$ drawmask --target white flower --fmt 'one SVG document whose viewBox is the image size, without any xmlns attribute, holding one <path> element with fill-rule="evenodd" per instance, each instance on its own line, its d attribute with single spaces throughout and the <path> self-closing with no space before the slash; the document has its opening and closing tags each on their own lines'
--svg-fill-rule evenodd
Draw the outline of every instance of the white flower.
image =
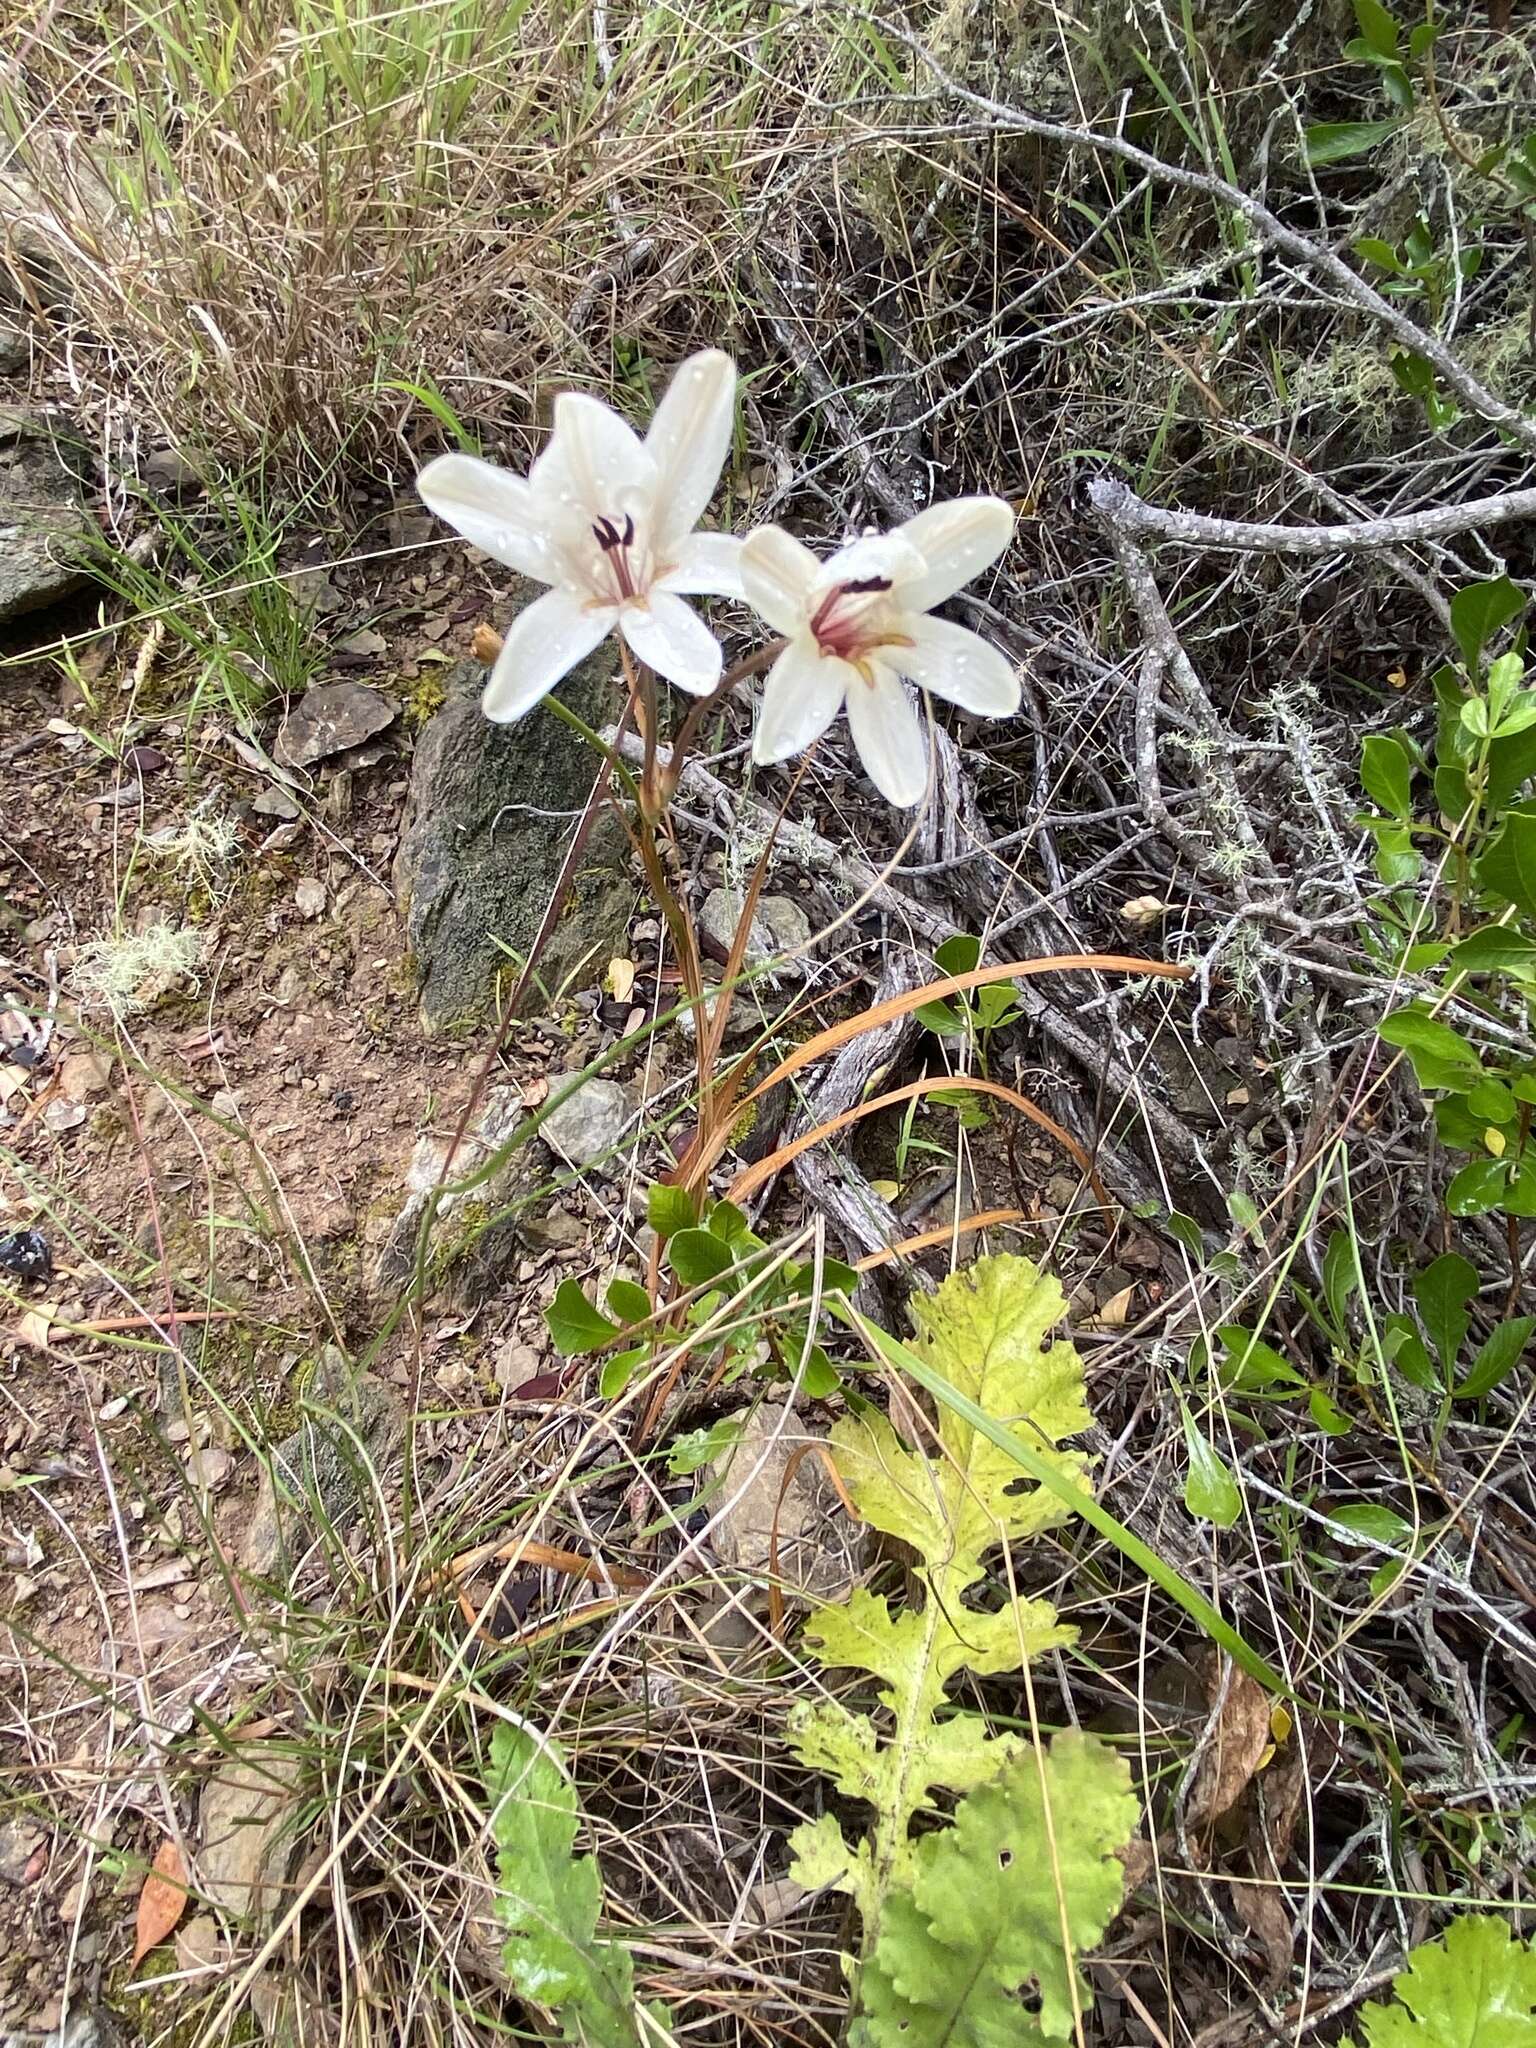
<svg viewBox="0 0 1536 2048">
<path fill-rule="evenodd" d="M 731 441 L 736 371 L 726 354 L 709 350 L 681 364 L 658 407 L 645 442 L 611 408 L 586 394 L 566 393 L 557 398 L 553 436 L 525 480 L 465 454 L 445 455 L 429 463 L 417 479 L 419 493 L 430 509 L 497 561 L 553 587 L 514 618 L 481 701 L 489 719 L 507 724 L 521 717 L 616 626 L 636 656 L 669 681 L 697 695 L 711 691 L 723 670 L 720 645 L 679 592 L 741 595 L 737 538 L 693 532 L 714 491 Z"/>
<path fill-rule="evenodd" d="M 769 525 L 745 540 L 739 565 L 747 600 L 789 642 L 767 677 L 753 751 L 758 763 L 778 762 L 812 744 L 845 704 L 854 744 L 871 779 L 891 803 L 909 807 L 922 797 L 927 777 L 923 737 L 902 678 L 979 715 L 1006 716 L 1017 712 L 1022 687 L 1012 665 L 1002 654 L 967 628 L 926 615 L 1002 554 L 1013 531 L 1013 513 L 1000 498 L 973 497 L 931 507 L 888 535 L 856 539 L 823 563 L 784 530 Z"/>
</svg>

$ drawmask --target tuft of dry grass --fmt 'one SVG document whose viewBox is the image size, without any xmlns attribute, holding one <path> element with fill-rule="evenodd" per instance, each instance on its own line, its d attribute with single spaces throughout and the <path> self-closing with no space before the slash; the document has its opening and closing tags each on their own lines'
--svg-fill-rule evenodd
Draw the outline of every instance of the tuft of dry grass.
<svg viewBox="0 0 1536 2048">
<path fill-rule="evenodd" d="M 0 131 L 10 148 L 0 181 L 0 259 L 97 402 L 109 395 L 131 435 L 145 428 L 300 481 L 336 480 L 339 462 L 409 467 L 408 425 L 473 417 L 482 432 L 531 418 L 546 379 L 608 378 L 616 334 L 618 375 L 649 386 L 648 352 L 719 335 L 746 230 L 744 202 L 810 114 L 817 73 L 840 61 L 837 17 L 802 36 L 740 1 L 708 10 L 594 10 L 573 0 L 418 0 L 403 5 L 100 0 L 58 7 L 36 2 L 16 25 L 15 57 L 0 76 Z"/>
</svg>

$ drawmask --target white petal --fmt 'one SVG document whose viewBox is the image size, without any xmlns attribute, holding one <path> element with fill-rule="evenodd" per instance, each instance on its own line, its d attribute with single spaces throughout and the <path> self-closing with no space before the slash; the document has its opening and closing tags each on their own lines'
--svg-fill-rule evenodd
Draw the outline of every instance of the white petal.
<svg viewBox="0 0 1536 2048">
<path fill-rule="evenodd" d="M 729 449 L 734 421 L 735 364 L 721 351 L 706 351 L 685 361 L 675 373 L 655 413 L 644 445 L 656 465 L 656 532 L 660 546 L 693 530 L 713 495 Z"/>
<path fill-rule="evenodd" d="M 614 609 L 591 606 L 578 592 L 557 587 L 524 608 L 512 622 L 481 699 L 486 718 L 498 723 L 511 723 L 522 717 L 567 673 L 599 644 L 614 624 Z"/>
<path fill-rule="evenodd" d="M 805 749 L 825 731 L 843 702 L 847 687 L 863 688 L 862 679 L 841 659 L 825 656 L 807 629 L 796 636 L 775 661 L 767 677 L 753 744 L 753 759 L 762 764 L 777 763 Z"/>
<path fill-rule="evenodd" d="M 1006 502 L 996 497 L 976 496 L 934 505 L 905 523 L 895 535 L 907 542 L 925 559 L 923 573 L 900 578 L 898 593 L 901 604 L 915 611 L 928 611 L 968 583 L 1004 551 L 1014 531 L 1014 515 Z"/>
<path fill-rule="evenodd" d="M 462 454 L 447 454 L 429 462 L 416 479 L 419 494 L 430 509 L 487 554 L 522 573 L 548 583 L 558 575 L 545 527 L 538 514 L 535 496 L 527 481 L 481 460 Z"/>
<path fill-rule="evenodd" d="M 625 510 L 649 501 L 655 485 L 655 466 L 632 428 L 610 407 L 585 393 L 562 393 L 555 403 L 553 438 L 533 467 L 529 480 L 540 516 L 556 525 L 563 537 L 582 532 L 599 518 L 621 516 Z"/>
<path fill-rule="evenodd" d="M 810 614 L 809 595 L 822 569 L 814 554 L 780 527 L 769 525 L 754 531 L 744 542 L 739 562 L 746 601 L 778 632 L 791 635 L 807 622 Z"/>
<path fill-rule="evenodd" d="M 850 582 L 880 582 L 903 585 L 922 575 L 926 565 L 923 557 L 898 533 L 882 535 L 870 533 L 846 544 L 820 566 L 816 586 L 819 593 Z"/>
<path fill-rule="evenodd" d="M 911 614 L 897 621 L 897 631 L 912 643 L 908 648 L 899 645 L 880 649 L 880 659 L 915 683 L 975 714 L 996 717 L 1014 716 L 1020 706 L 1021 682 L 1013 664 L 997 649 L 965 627 L 925 615 Z"/>
<path fill-rule="evenodd" d="M 707 694 L 720 679 L 723 664 L 720 646 L 703 621 L 681 598 L 661 589 L 652 592 L 648 604 L 627 604 L 620 613 L 620 629 L 635 655 L 668 681 L 694 694 Z"/>
<path fill-rule="evenodd" d="M 665 554 L 666 570 L 654 580 L 653 586 L 675 592 L 740 597 L 744 595 L 740 556 L 744 542 L 736 536 L 716 533 L 693 533 L 668 548 Z"/>
<path fill-rule="evenodd" d="M 923 797 L 927 782 L 926 752 L 918 719 L 901 683 L 893 674 L 877 671 L 872 685 L 859 681 L 849 688 L 846 704 L 850 730 L 866 772 L 890 803 L 904 808 L 914 805 Z"/>
</svg>

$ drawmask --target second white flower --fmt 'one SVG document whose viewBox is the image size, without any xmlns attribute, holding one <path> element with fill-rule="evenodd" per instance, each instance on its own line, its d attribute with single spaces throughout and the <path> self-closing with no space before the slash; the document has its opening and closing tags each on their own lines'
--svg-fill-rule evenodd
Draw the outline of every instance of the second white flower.
<svg viewBox="0 0 1536 2048">
<path fill-rule="evenodd" d="M 1000 498 L 973 497 L 931 507 L 888 535 L 857 538 L 824 563 L 780 527 L 764 527 L 744 541 L 739 562 L 747 601 L 789 642 L 768 674 L 753 750 L 758 763 L 778 762 L 809 746 L 845 707 L 854 744 L 871 779 L 889 802 L 904 807 L 917 803 L 926 787 L 927 767 L 921 728 L 903 678 L 978 715 L 1007 717 L 1019 709 L 1020 680 L 1008 659 L 971 630 L 927 614 L 1001 555 L 1013 531 L 1013 513 Z"/>
</svg>

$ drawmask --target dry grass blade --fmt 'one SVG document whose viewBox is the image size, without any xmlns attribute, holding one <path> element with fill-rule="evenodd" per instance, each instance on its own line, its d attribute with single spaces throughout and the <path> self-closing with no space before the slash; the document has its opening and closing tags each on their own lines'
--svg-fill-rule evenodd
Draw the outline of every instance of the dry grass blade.
<svg viewBox="0 0 1536 2048">
<path fill-rule="evenodd" d="M 923 1078 L 862 1102 L 787 1142 L 739 1174 L 729 1189 L 730 1199 L 743 1203 L 795 1157 L 867 1116 L 925 1096 L 969 1092 L 991 1096 L 1005 1102 L 1052 1137 L 1075 1160 L 1106 1209 L 1111 1203 L 1086 1150 L 1043 1110 L 1014 1088 L 979 1077 L 939 1075 Z"/>
<path fill-rule="evenodd" d="M 810 1037 L 783 1060 L 743 1098 L 746 1103 L 758 1100 L 781 1081 L 867 1032 L 907 1015 L 931 1001 L 1009 980 L 1027 979 L 1053 972 L 1088 971 L 1187 981 L 1192 970 L 1173 963 L 1117 954 L 1086 953 L 1050 956 L 1023 962 L 994 964 L 934 980 L 880 1002 Z"/>
</svg>

